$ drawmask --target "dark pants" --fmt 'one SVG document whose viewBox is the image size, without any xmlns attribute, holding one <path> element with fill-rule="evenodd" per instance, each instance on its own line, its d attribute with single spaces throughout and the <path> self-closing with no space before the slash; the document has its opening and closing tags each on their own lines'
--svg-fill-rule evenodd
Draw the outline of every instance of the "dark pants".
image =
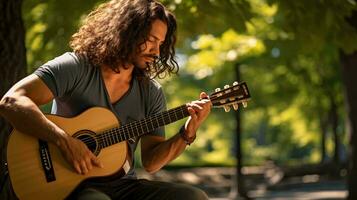
<svg viewBox="0 0 357 200">
<path fill-rule="evenodd" d="M 76 194 L 71 196 L 70 199 L 85 200 L 123 200 L 127 199 L 150 200 L 158 200 L 156 199 L 165 200 L 207 200 L 208 198 L 206 194 L 201 190 L 197 188 L 187 185 L 183 184 L 163 182 L 155 181 L 151 181 L 143 179 L 122 179 L 114 185 L 110 185 L 97 187 L 86 187 L 81 190 Z"/>
</svg>

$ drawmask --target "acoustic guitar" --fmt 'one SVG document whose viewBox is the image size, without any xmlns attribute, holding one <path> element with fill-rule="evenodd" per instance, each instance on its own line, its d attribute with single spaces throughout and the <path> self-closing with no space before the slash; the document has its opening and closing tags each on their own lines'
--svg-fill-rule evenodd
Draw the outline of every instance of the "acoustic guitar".
<svg viewBox="0 0 357 200">
<path fill-rule="evenodd" d="M 55 145 L 39 140 L 39 139 L 14 129 L 9 138 L 7 149 L 7 158 L 9 174 L 14 191 L 19 199 L 64 199 L 83 181 L 91 179 L 103 179 L 112 177 L 119 178 L 124 175 L 128 169 L 127 154 L 128 152 L 127 141 L 131 138 L 139 137 L 156 129 L 189 116 L 186 104 L 180 106 L 146 118 L 130 123 L 121 126 L 117 118 L 110 110 L 100 107 L 94 107 L 87 110 L 75 117 L 71 118 L 66 118 L 54 115 L 46 115 L 47 118 L 53 122 L 71 136 L 80 140 L 85 143 L 92 152 L 100 159 L 105 168 L 93 168 L 90 172 L 85 175 L 77 174 L 72 167 L 61 154 L 59 149 Z M 209 97 L 214 107 L 224 107 L 225 111 L 229 111 L 231 104 L 234 109 L 238 109 L 238 104 L 242 104 L 245 108 L 250 97 L 246 82 L 239 83 L 235 82 L 231 87 L 227 85 L 221 91 L 219 88 L 213 93 Z"/>
</svg>

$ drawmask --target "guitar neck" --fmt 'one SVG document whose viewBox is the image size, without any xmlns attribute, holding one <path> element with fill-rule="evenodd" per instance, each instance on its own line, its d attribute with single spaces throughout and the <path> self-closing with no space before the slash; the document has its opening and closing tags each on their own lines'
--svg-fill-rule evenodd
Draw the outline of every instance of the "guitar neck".
<svg viewBox="0 0 357 200">
<path fill-rule="evenodd" d="M 97 136 L 101 144 L 102 148 L 127 140 L 138 137 L 145 134 L 153 131 L 158 128 L 174 122 L 189 116 L 186 104 L 185 104 L 178 107 L 159 113 L 147 118 L 118 127 L 108 130 Z M 247 84 L 244 82 L 240 83 L 236 82 L 230 87 L 226 87 L 222 90 L 218 90 L 210 95 L 209 99 L 214 107 L 224 107 L 225 111 L 229 111 L 229 106 L 232 105 L 234 109 L 238 109 L 238 104 L 241 103 L 246 108 L 246 102 L 250 99 L 250 94 L 248 90 Z"/>
<path fill-rule="evenodd" d="M 136 121 L 122 126 L 113 128 L 106 131 L 98 136 L 102 144 L 102 148 L 133 138 L 149 133 L 155 130 L 160 127 L 164 126 L 177 121 L 186 117 L 190 115 L 185 104 L 178 107 L 159 113 L 141 120 Z"/>
</svg>

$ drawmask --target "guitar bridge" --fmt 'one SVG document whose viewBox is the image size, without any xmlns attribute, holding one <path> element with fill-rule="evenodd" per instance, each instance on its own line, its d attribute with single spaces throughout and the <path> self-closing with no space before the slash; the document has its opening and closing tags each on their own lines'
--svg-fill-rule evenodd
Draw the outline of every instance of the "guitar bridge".
<svg viewBox="0 0 357 200">
<path fill-rule="evenodd" d="M 40 157 L 43 169 L 46 177 L 46 181 L 48 182 L 52 182 L 56 180 L 55 174 L 54 171 L 50 154 L 49 149 L 47 142 L 43 141 L 44 140 L 39 140 L 39 145 Z"/>
</svg>

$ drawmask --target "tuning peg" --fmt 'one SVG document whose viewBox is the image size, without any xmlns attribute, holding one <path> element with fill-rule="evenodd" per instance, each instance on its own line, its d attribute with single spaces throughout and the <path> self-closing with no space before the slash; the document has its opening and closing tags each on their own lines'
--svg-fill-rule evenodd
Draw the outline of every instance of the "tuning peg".
<svg viewBox="0 0 357 200">
<path fill-rule="evenodd" d="M 233 86 L 235 86 L 239 84 L 236 80 L 233 84 Z"/>
<path fill-rule="evenodd" d="M 230 86 L 229 85 L 225 85 L 224 88 L 225 89 L 229 88 Z"/>
<path fill-rule="evenodd" d="M 246 101 L 243 101 L 242 104 L 245 109 L 247 106 L 248 105 Z"/>
<path fill-rule="evenodd" d="M 233 108 L 234 110 L 238 110 L 239 105 L 237 104 L 239 103 L 235 103 L 234 105 L 233 103 Z"/>
<path fill-rule="evenodd" d="M 219 92 L 221 89 L 220 88 L 216 88 L 215 91 L 215 92 Z"/>
<path fill-rule="evenodd" d="M 229 112 L 230 111 L 230 107 L 228 105 L 224 106 L 224 108 L 225 112 Z"/>
</svg>

